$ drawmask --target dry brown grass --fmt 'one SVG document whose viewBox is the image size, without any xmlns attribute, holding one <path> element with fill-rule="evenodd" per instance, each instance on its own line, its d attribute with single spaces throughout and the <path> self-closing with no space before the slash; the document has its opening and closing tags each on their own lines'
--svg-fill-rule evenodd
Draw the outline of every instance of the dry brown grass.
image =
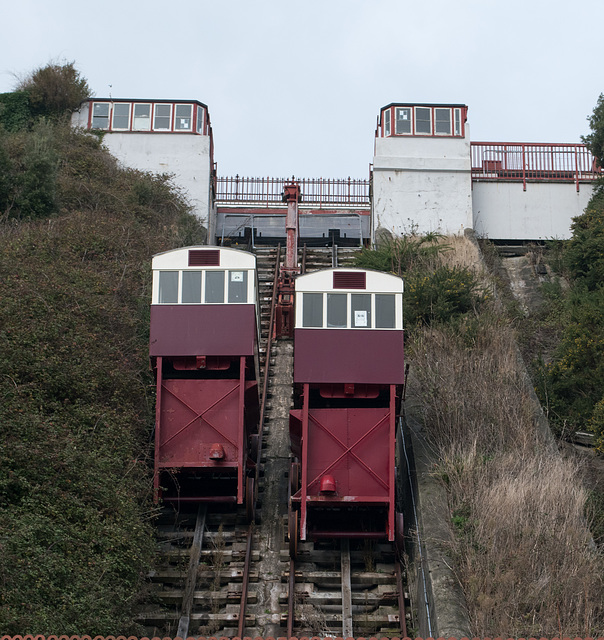
<svg viewBox="0 0 604 640">
<path fill-rule="evenodd" d="M 439 472 L 447 485 L 454 528 L 454 552 L 458 562 L 457 570 L 467 598 L 475 636 L 579 636 L 602 635 L 604 630 L 604 564 L 602 554 L 593 547 L 584 515 L 586 495 L 573 462 L 561 458 L 555 449 L 543 442 L 534 421 L 533 403 L 521 379 L 512 329 L 493 309 L 457 328 L 426 328 L 416 339 L 408 352 L 415 374 L 415 395 L 420 399 L 426 431 L 440 459 Z M 460 238 L 455 251 L 471 260 L 474 246 Z"/>
</svg>

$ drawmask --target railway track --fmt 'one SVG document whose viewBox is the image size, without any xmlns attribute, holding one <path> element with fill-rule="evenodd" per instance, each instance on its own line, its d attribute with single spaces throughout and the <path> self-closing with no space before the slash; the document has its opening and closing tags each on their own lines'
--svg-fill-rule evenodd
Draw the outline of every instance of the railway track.
<svg viewBox="0 0 604 640">
<path fill-rule="evenodd" d="M 314 635 L 350 637 L 365 636 L 406 636 L 405 594 L 399 562 L 392 544 L 367 541 L 338 540 L 302 543 L 295 561 L 290 559 L 290 566 L 286 578 L 289 585 L 287 604 L 287 637 L 310 633 Z"/>
<path fill-rule="evenodd" d="M 276 263 L 281 259 L 276 248 L 257 249 L 261 320 L 260 361 L 264 375 L 261 411 L 262 435 L 260 439 L 257 484 L 259 488 L 255 523 L 247 523 L 246 509 L 214 504 L 164 509 L 157 523 L 158 560 L 152 575 L 149 601 L 137 617 L 146 635 L 170 637 L 191 635 L 233 637 L 253 636 L 274 637 L 301 635 L 343 636 L 364 635 L 405 636 L 404 587 L 401 570 L 393 545 L 360 540 L 344 541 L 326 540 L 300 543 L 295 561 L 291 559 L 288 535 L 289 411 L 292 403 L 293 371 L 293 341 L 289 339 L 272 340 L 274 313 Z M 303 251 L 302 264 L 306 271 L 350 264 L 355 251 L 350 249 L 314 248 Z"/>
</svg>

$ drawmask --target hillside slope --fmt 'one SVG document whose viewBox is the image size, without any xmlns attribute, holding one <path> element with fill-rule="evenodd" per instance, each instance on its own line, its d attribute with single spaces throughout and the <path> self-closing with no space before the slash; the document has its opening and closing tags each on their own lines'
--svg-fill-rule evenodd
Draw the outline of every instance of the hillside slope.
<svg viewBox="0 0 604 640">
<path fill-rule="evenodd" d="M 0 629 L 7 634 L 118 634 L 136 630 L 129 616 L 144 584 L 143 579 L 153 550 L 150 466 L 148 459 L 153 423 L 153 388 L 148 365 L 147 337 L 151 255 L 162 250 L 203 241 L 204 231 L 166 179 L 120 168 L 95 137 L 71 130 L 67 125 L 42 123 L 29 132 L 0 133 L 0 158 L 3 166 L 0 277 L 0 496 Z M 45 192 L 44 207 L 31 206 L 33 196 Z"/>
</svg>

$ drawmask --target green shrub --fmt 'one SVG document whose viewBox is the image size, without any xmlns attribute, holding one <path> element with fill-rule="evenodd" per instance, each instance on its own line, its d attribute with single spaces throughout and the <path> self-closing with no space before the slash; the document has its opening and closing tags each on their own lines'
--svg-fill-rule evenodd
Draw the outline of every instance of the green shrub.
<svg viewBox="0 0 604 640">
<path fill-rule="evenodd" d="M 487 294 L 481 287 L 475 275 L 468 268 L 440 266 L 431 273 L 424 275 L 414 271 L 407 276 L 405 286 L 405 301 L 403 310 L 406 324 L 430 324 L 434 322 L 450 322 L 456 317 L 474 310 L 487 299 Z"/>
<path fill-rule="evenodd" d="M 552 361 L 541 368 L 541 382 L 538 386 L 538 391 L 541 401 L 546 408 L 552 422 L 560 433 L 570 430 L 582 430 L 590 427 L 601 438 L 604 433 L 604 425 L 593 416 L 596 406 L 603 397 L 604 383 L 604 288 L 599 288 L 594 291 L 590 291 L 584 287 L 576 287 L 569 294 L 565 302 L 565 310 L 560 321 L 565 324 L 560 345 L 554 354 Z"/>
<path fill-rule="evenodd" d="M 42 116 L 57 118 L 74 111 L 80 106 L 81 102 L 92 95 L 90 88 L 87 82 L 75 68 L 73 61 L 62 64 L 51 62 L 45 66 L 35 70 L 19 83 L 18 90 L 28 94 L 32 112 L 34 116 Z"/>
<path fill-rule="evenodd" d="M 604 394 L 602 397 L 595 405 L 590 419 L 588 425 L 589 430 L 596 435 L 596 448 L 600 453 L 604 453 Z"/>
<path fill-rule="evenodd" d="M 574 218 L 572 225 L 572 237 L 567 243 L 564 255 L 564 262 L 571 278 L 578 280 L 590 290 L 594 290 L 604 282 L 604 186 L 597 187 L 590 201 L 583 214 Z"/>
<path fill-rule="evenodd" d="M 403 236 L 390 238 L 375 249 L 363 249 L 355 262 L 355 266 L 387 272 L 402 276 L 412 269 L 431 265 L 434 258 L 443 252 L 449 250 L 449 246 L 438 242 L 443 238 L 437 234 L 430 234 L 423 236 Z"/>
</svg>

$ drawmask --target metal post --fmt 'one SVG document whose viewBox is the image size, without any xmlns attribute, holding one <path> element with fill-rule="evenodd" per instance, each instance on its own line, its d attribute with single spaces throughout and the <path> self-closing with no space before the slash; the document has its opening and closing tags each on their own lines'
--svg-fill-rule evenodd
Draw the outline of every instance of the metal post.
<svg viewBox="0 0 604 640">
<path fill-rule="evenodd" d="M 309 418 L 309 383 L 304 383 L 303 388 L 304 397 L 303 400 L 302 426 L 302 466 L 300 520 L 300 540 L 305 541 L 307 532 L 307 493 L 308 471 L 307 467 L 308 463 L 308 440 Z"/>
<path fill-rule="evenodd" d="M 299 225 L 298 218 L 298 203 L 300 196 L 300 188 L 298 182 L 290 182 L 284 186 L 284 199 L 287 203 L 286 230 L 286 252 L 284 268 L 289 271 L 293 271 L 297 270 L 297 254 L 298 232 Z"/>
<path fill-rule="evenodd" d="M 160 446 L 161 403 L 162 393 L 162 386 L 163 382 L 162 377 L 162 358 L 160 355 L 156 361 L 156 374 L 157 378 L 156 387 L 156 408 L 155 431 L 154 471 L 154 492 L 153 496 L 156 503 L 159 499 L 159 494 L 160 480 L 159 476 Z"/>
</svg>

